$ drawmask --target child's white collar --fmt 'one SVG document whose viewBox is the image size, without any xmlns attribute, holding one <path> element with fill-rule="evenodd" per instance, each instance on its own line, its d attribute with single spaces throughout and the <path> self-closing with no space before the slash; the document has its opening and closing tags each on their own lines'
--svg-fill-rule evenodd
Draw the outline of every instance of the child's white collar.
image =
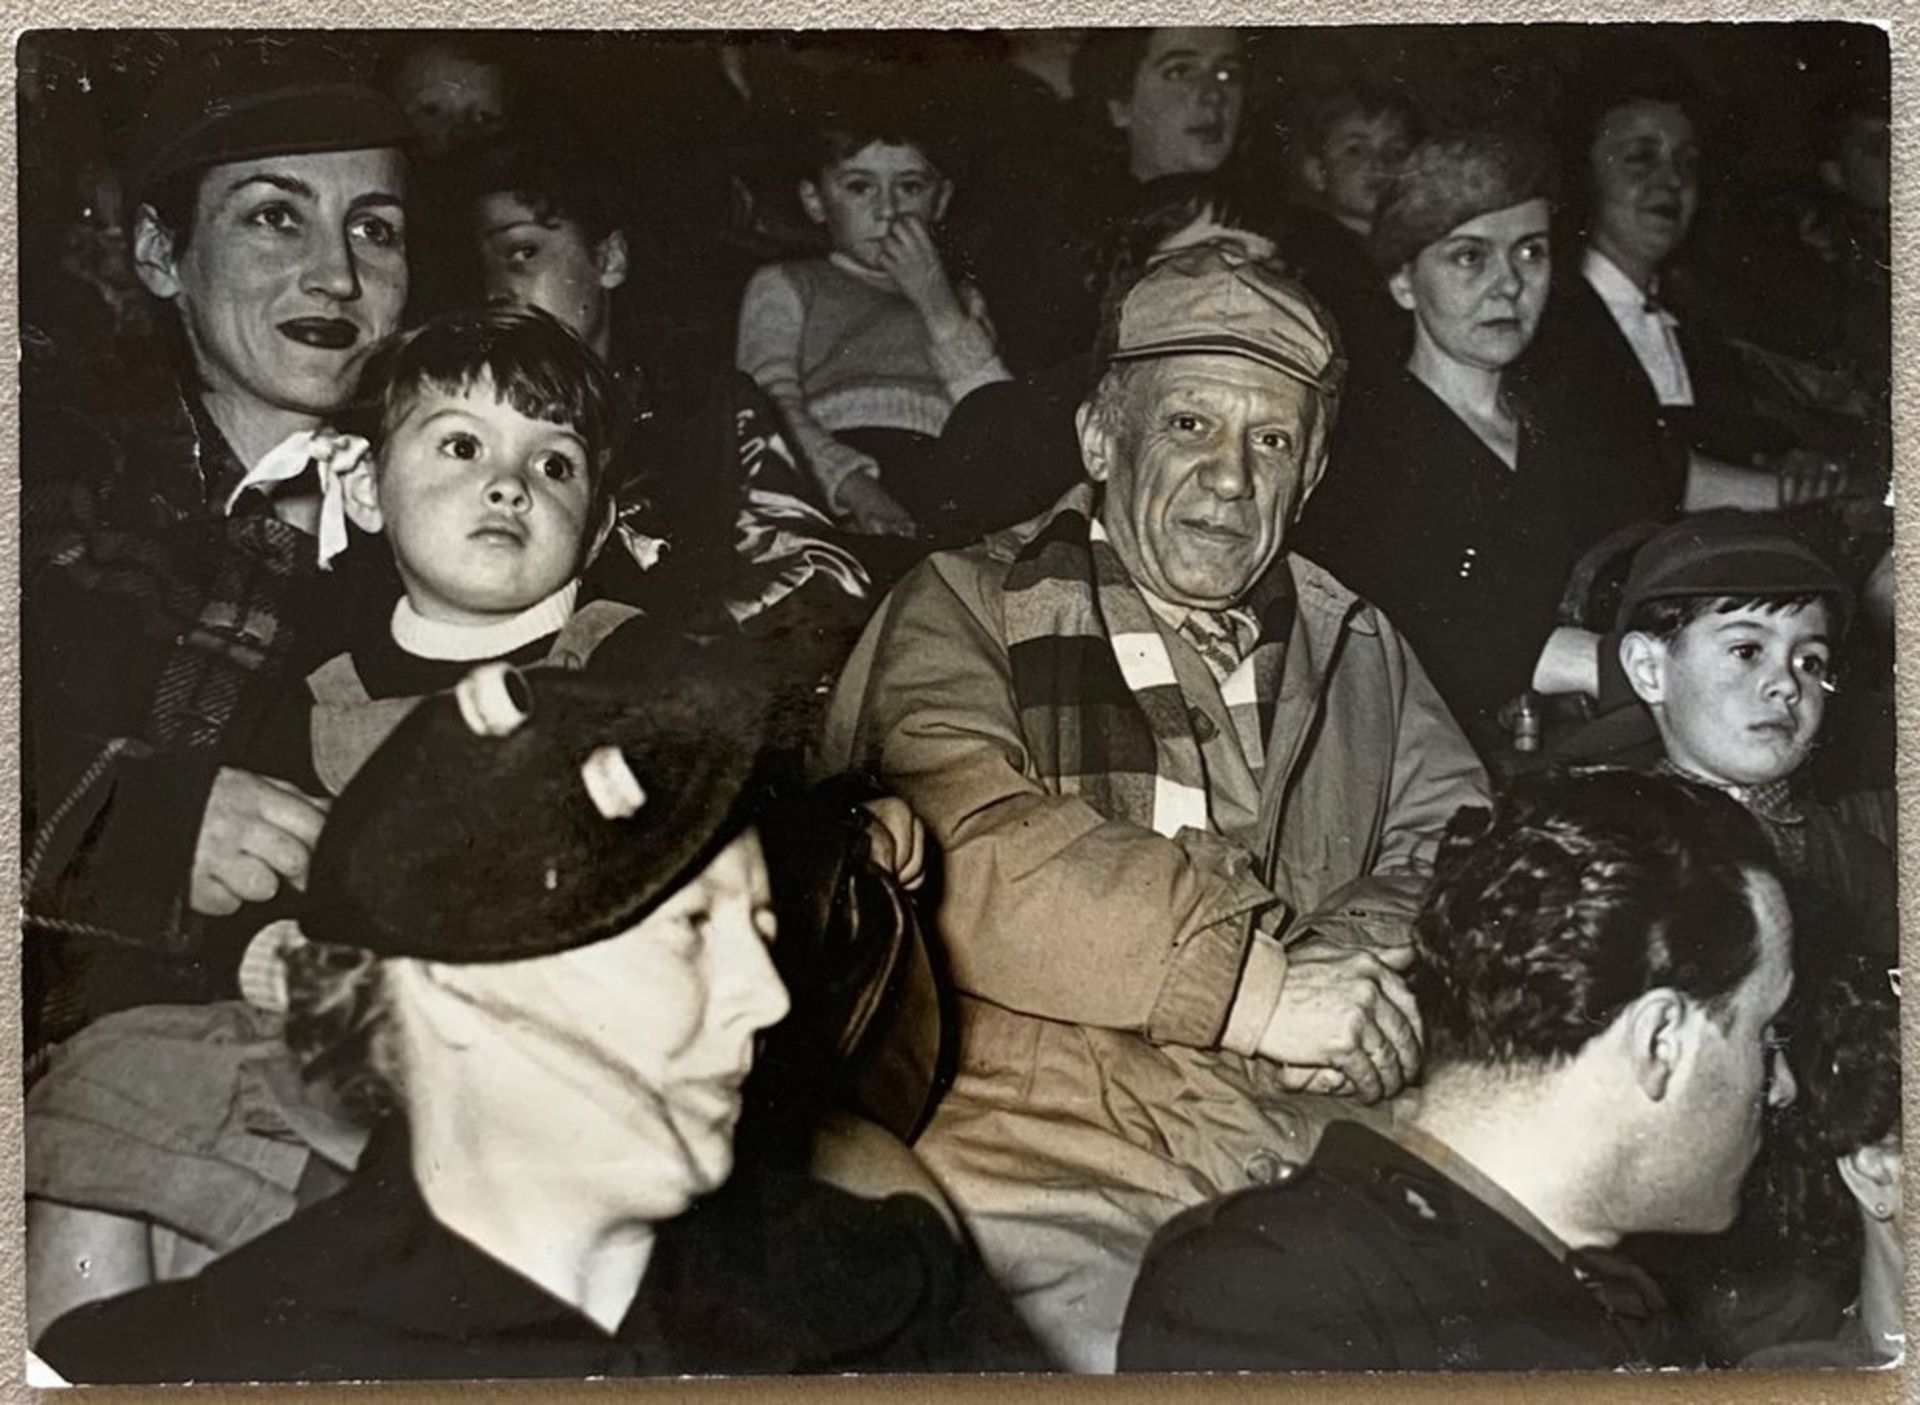
<svg viewBox="0 0 1920 1405">
<path fill-rule="evenodd" d="M 460 662 L 503 658 L 535 640 L 558 632 L 573 615 L 579 583 L 576 579 L 516 616 L 485 625 L 461 625 L 430 620 L 416 612 L 404 595 L 397 603 L 390 621 L 393 641 L 410 654 L 426 659 Z"/>
</svg>

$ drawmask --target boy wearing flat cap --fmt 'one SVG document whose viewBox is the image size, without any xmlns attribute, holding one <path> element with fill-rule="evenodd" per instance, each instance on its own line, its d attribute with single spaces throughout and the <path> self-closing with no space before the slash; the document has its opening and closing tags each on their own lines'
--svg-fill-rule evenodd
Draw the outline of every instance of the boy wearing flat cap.
<svg viewBox="0 0 1920 1405">
<path fill-rule="evenodd" d="M 870 623 L 832 698 L 819 760 L 828 769 L 864 765 L 912 805 L 944 847 L 942 930 L 962 998 L 960 1073 L 917 1146 L 1046 1343 L 1075 1369 L 1110 1369 L 1128 1281 L 1153 1228 L 1179 1209 L 1226 1188 L 1279 1175 L 1287 1156 L 1304 1156 L 1331 1103 L 1300 1090 L 1391 1096 L 1420 1066 L 1420 1019 L 1401 979 L 1407 928 L 1440 831 L 1455 809 L 1486 794 L 1470 747 L 1393 625 L 1316 564 L 1288 551 L 1288 534 L 1320 474 L 1344 365 L 1331 328 L 1311 297 L 1272 267 L 1204 246 L 1158 262 L 1118 302 L 1098 344 L 1105 372 L 1077 418 L 1086 481 L 1037 518 L 966 550 L 936 554 L 905 578 Z"/>
<path fill-rule="evenodd" d="M 1760 821 L 1779 857 L 1802 936 L 1797 955 L 1801 967 L 1842 950 L 1869 951 L 1897 960 L 1896 898 L 1890 857 L 1877 840 L 1843 822 L 1793 783 L 1816 745 L 1829 695 L 1839 686 L 1833 659 L 1852 612 L 1849 592 L 1825 560 L 1776 518 L 1723 509 L 1694 515 L 1660 532 L 1639 549 L 1629 573 L 1620 615 L 1619 661 L 1637 702 L 1599 721 L 1594 731 L 1615 749 L 1657 730 L 1662 769 L 1714 784 L 1732 794 Z"/>
</svg>

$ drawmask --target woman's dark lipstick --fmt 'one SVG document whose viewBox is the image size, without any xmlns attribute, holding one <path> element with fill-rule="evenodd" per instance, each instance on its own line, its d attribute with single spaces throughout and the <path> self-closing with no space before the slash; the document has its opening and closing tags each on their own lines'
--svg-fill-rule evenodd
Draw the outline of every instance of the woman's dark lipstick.
<svg viewBox="0 0 1920 1405">
<path fill-rule="evenodd" d="M 281 334 L 299 343 L 320 349 L 340 351 L 350 349 L 359 340 L 360 330 L 355 323 L 341 318 L 294 318 L 277 325 Z"/>
</svg>

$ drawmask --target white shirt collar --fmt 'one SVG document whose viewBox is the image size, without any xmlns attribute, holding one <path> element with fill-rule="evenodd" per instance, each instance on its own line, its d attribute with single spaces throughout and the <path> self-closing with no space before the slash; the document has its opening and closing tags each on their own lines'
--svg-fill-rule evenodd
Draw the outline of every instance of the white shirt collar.
<svg viewBox="0 0 1920 1405">
<path fill-rule="evenodd" d="M 396 644 L 409 653 L 424 659 L 459 662 L 504 658 L 533 641 L 558 632 L 572 616 L 580 582 L 576 580 L 517 615 L 487 625 L 462 625 L 431 620 L 419 614 L 404 596 L 397 602 L 391 621 L 391 633 Z"/>
<path fill-rule="evenodd" d="M 1637 312 L 1646 311 L 1650 300 L 1650 293 L 1642 290 L 1606 255 L 1590 245 L 1583 252 L 1582 273 L 1589 283 L 1607 304 L 1626 306 Z"/>
</svg>

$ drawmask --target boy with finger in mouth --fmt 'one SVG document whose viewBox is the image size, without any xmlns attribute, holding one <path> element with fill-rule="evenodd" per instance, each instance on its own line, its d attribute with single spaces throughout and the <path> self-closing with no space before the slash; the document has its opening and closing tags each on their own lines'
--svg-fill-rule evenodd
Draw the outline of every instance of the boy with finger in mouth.
<svg viewBox="0 0 1920 1405">
<path fill-rule="evenodd" d="M 928 121 L 886 93 L 863 94 L 818 121 L 799 191 L 800 204 L 832 244 L 826 257 L 763 266 L 748 283 L 741 308 L 736 362 L 780 405 L 830 508 L 857 531 L 869 535 L 916 536 L 930 508 L 918 469 L 957 401 L 981 385 L 1007 379 L 978 292 L 948 274 L 933 235 L 951 200 L 952 184 L 933 157 Z"/>
</svg>

